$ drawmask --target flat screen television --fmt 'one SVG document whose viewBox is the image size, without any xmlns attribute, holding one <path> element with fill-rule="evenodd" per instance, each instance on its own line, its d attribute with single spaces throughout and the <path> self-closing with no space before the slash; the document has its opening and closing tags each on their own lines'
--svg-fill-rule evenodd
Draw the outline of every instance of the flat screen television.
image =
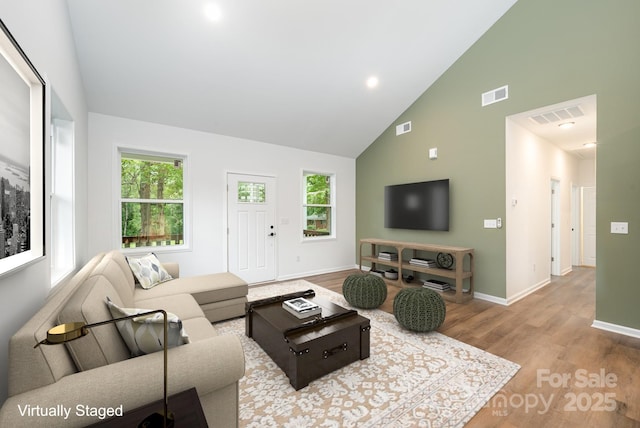
<svg viewBox="0 0 640 428">
<path fill-rule="evenodd" d="M 441 180 L 402 184 L 385 186 L 385 227 L 390 228 L 422 230 L 449 231 L 449 178 Z"/>
</svg>

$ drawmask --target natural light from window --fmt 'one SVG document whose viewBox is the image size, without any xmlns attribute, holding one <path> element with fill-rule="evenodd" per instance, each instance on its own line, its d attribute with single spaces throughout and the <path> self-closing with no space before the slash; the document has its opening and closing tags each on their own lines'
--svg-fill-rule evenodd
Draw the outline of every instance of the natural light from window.
<svg viewBox="0 0 640 428">
<path fill-rule="evenodd" d="M 334 237 L 333 222 L 335 207 L 334 175 L 305 171 L 303 174 L 303 189 L 304 193 L 303 200 L 303 238 L 315 239 L 319 237 Z"/>
<path fill-rule="evenodd" d="M 185 157 L 158 154 L 138 153 L 121 151 L 121 171 L 120 178 L 121 196 L 120 200 L 121 220 L 120 238 L 121 248 L 126 249 L 150 247 L 158 249 L 185 245 L 184 163 Z"/>
<path fill-rule="evenodd" d="M 75 238 L 74 179 L 74 124 L 66 110 L 52 90 L 52 112 L 50 148 L 51 152 L 51 178 L 50 211 L 51 215 L 50 242 L 51 283 L 52 288 L 75 270 Z"/>
</svg>

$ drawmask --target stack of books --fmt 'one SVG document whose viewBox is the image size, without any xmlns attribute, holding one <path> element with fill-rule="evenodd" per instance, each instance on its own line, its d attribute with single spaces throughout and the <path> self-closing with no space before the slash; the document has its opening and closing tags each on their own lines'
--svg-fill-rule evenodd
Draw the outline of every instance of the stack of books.
<svg viewBox="0 0 640 428">
<path fill-rule="evenodd" d="M 451 289 L 451 285 L 447 283 L 442 281 L 431 279 L 426 279 L 428 280 L 423 280 L 423 287 L 426 288 L 432 289 L 438 291 L 446 291 Z"/>
<path fill-rule="evenodd" d="M 378 255 L 378 259 L 388 261 L 397 261 L 398 259 L 398 255 L 397 253 L 389 252 L 379 252 Z"/>
<path fill-rule="evenodd" d="M 316 315 L 321 313 L 321 307 L 318 305 L 304 298 L 296 298 L 290 300 L 284 301 L 282 304 L 283 309 L 284 309 L 295 316 L 300 319 L 305 318 Z"/>
<path fill-rule="evenodd" d="M 409 264 L 422 267 L 431 268 L 436 268 L 437 264 L 435 260 L 431 259 L 412 258 L 409 262 Z"/>
</svg>

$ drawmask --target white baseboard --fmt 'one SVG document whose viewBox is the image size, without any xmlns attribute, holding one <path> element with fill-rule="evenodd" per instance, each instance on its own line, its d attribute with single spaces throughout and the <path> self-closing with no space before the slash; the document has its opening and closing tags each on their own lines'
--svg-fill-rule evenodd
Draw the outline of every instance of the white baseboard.
<svg viewBox="0 0 640 428">
<path fill-rule="evenodd" d="M 564 276 L 572 272 L 572 266 L 568 266 L 570 267 L 564 269 L 564 270 L 561 271 L 561 276 Z"/>
<path fill-rule="evenodd" d="M 607 331 L 624 335 L 636 338 L 640 338 L 640 330 L 624 326 L 614 324 L 596 320 L 593 321 L 592 327 Z"/>
<path fill-rule="evenodd" d="M 502 298 L 487 294 L 476 292 L 474 292 L 474 298 L 481 300 L 487 301 L 505 306 L 509 306 L 508 305 L 507 299 Z"/>
<path fill-rule="evenodd" d="M 518 293 L 513 296 L 507 298 L 507 305 L 510 305 L 524 298 L 547 285 L 550 284 L 550 278 L 547 278 Z"/>
<path fill-rule="evenodd" d="M 536 284 L 524 290 L 523 290 L 515 295 L 507 298 L 502 298 L 491 295 L 486 294 L 477 292 L 474 293 L 474 297 L 483 300 L 499 304 L 504 306 L 508 306 L 524 298 L 550 283 L 550 279 L 546 279 Z"/>
<path fill-rule="evenodd" d="M 338 267 L 334 268 L 322 269 L 314 271 L 302 272 L 286 275 L 279 275 L 275 281 L 285 281 L 290 280 L 299 279 L 310 276 L 332 273 L 346 270 L 350 270 L 354 268 L 353 266 L 345 266 L 343 267 Z"/>
</svg>

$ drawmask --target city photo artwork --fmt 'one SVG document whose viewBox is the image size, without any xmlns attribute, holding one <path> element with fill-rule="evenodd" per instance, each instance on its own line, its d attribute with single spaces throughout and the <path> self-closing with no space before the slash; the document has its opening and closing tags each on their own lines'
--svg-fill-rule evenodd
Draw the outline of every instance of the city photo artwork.
<svg viewBox="0 0 640 428">
<path fill-rule="evenodd" d="M 45 200 L 44 195 L 44 153 L 47 125 L 51 118 L 45 118 L 45 81 L 35 68 L 1 19 L 0 21 L 0 275 L 7 275 L 32 263 L 44 259 L 45 254 L 44 223 Z"/>
</svg>

